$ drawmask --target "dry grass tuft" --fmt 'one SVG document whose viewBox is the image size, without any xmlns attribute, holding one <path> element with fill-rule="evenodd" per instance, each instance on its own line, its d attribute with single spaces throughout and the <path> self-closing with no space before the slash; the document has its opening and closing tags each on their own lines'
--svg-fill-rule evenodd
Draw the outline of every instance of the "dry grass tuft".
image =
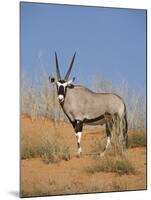
<svg viewBox="0 0 151 200">
<path fill-rule="evenodd" d="M 32 158 L 41 157 L 44 162 L 46 163 L 50 163 L 50 162 L 54 163 L 59 161 L 62 160 L 70 160 L 71 154 L 70 150 L 70 146 L 67 141 L 63 138 L 61 137 L 61 133 L 56 129 L 52 130 L 54 131 L 50 131 L 42 130 L 36 133 L 34 133 L 38 135 L 31 134 L 29 133 L 28 135 L 26 134 L 22 136 L 21 149 L 21 159 L 28 159 Z"/>
<path fill-rule="evenodd" d="M 135 169 L 130 161 L 125 157 L 115 156 L 117 157 L 106 156 L 103 158 L 95 161 L 93 165 L 88 167 L 86 170 L 88 173 L 92 174 L 100 172 L 105 172 L 109 173 L 110 172 L 115 173 L 119 175 L 130 174 L 135 174 Z"/>
<path fill-rule="evenodd" d="M 147 145 L 146 134 L 144 129 L 135 129 L 131 131 L 130 132 L 128 142 L 128 147 L 130 148 L 141 147 L 145 147 Z"/>
<path fill-rule="evenodd" d="M 34 146 L 24 146 L 22 149 L 21 155 L 21 159 L 28 159 L 37 157 L 41 157 L 44 162 L 48 163 L 53 162 L 57 162 L 61 160 L 70 160 L 70 148 L 69 146 L 65 144 L 62 146 L 60 146 L 59 142 L 57 140 L 53 139 L 49 141 L 41 142 L 41 143 Z"/>
</svg>

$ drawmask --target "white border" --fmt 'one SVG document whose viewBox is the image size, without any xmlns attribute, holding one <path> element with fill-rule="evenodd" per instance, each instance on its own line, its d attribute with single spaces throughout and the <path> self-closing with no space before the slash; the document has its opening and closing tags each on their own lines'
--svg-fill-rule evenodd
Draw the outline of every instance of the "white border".
<svg viewBox="0 0 151 200">
<path fill-rule="evenodd" d="M 0 90 L 1 94 L 0 101 L 0 165 L 0 199 L 16 199 L 19 191 L 19 123 L 19 0 L 4 0 L 0 2 Z M 39 2 L 58 3 L 78 5 L 90 5 L 112 7 L 137 8 L 148 9 L 148 52 L 151 52 L 150 50 L 151 40 L 150 42 L 151 28 L 151 11 L 150 0 L 71 0 L 43 0 L 32 0 L 32 2 Z M 148 190 L 149 191 L 125 192 L 109 193 L 105 193 L 86 195 L 79 195 L 51 197 L 53 199 L 88 199 L 94 199 L 96 200 L 101 198 L 104 200 L 110 199 L 115 200 L 121 199 L 125 200 L 130 199 L 135 199 L 140 200 L 145 199 L 149 199 L 149 195 L 151 194 L 151 177 L 148 169 Z M 149 132 L 151 129 L 150 124 L 148 123 L 148 158 L 151 157 L 151 153 Z M 149 68 L 150 64 L 150 60 L 148 55 L 148 85 L 150 86 L 149 74 L 151 74 L 151 70 Z M 150 105 L 148 105 L 148 121 L 150 123 Z M 151 94 L 148 89 L 148 102 L 151 102 Z M 148 165 L 150 170 L 150 159 Z M 51 198 L 49 197 L 45 197 L 45 199 Z M 40 197 L 35 199 L 41 199 Z"/>
</svg>

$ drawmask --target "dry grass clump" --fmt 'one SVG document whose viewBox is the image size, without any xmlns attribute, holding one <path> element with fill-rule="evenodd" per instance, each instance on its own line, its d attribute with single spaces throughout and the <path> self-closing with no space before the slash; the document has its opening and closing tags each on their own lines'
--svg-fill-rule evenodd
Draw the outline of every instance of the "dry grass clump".
<svg viewBox="0 0 151 200">
<path fill-rule="evenodd" d="M 61 160 L 69 160 L 70 158 L 70 147 L 65 145 L 61 146 L 60 146 L 59 142 L 55 140 L 50 140 L 52 141 L 46 141 L 45 143 L 41 143 L 36 145 L 32 147 L 33 146 L 27 146 L 22 149 L 21 155 L 21 159 L 28 159 L 37 157 L 41 157 L 43 160 L 43 161 L 47 163 L 52 162 L 57 162 Z"/>
<path fill-rule="evenodd" d="M 52 162 L 57 162 L 61 160 L 69 160 L 70 158 L 70 147 L 68 143 L 62 138 L 61 137 L 59 133 L 47 132 L 39 132 L 39 135 L 36 137 L 33 135 L 23 136 L 21 146 L 21 159 L 28 159 L 37 157 L 41 157 L 43 161 L 47 163 Z"/>
<path fill-rule="evenodd" d="M 97 160 L 94 162 L 94 165 L 88 167 L 86 171 L 91 174 L 92 174 L 100 172 L 108 172 L 106 173 L 110 172 L 115 173 L 119 175 L 130 174 L 135 174 L 135 169 L 130 161 L 125 157 L 115 156 L 117 157 L 105 156 L 104 158 Z"/>
<path fill-rule="evenodd" d="M 145 147 L 147 143 L 145 130 L 143 129 L 135 129 L 131 131 L 130 132 L 128 142 L 128 147 L 130 148 L 141 147 Z"/>
</svg>

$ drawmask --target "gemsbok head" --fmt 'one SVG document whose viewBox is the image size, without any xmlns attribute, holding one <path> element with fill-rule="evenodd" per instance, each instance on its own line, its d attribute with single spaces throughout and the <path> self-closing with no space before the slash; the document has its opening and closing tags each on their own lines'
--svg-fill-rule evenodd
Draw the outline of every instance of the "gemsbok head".
<svg viewBox="0 0 151 200">
<path fill-rule="evenodd" d="M 68 70 L 64 78 L 61 77 L 59 66 L 57 55 L 55 52 L 56 69 L 57 79 L 56 81 L 55 78 L 51 78 L 51 82 L 55 82 L 57 87 L 58 98 L 60 102 L 63 102 L 65 98 L 66 91 L 68 86 L 70 86 L 73 81 L 74 83 L 75 78 L 71 79 L 73 80 L 68 80 L 70 75 L 71 71 L 74 61 L 76 53 L 74 55 L 71 62 Z"/>
</svg>

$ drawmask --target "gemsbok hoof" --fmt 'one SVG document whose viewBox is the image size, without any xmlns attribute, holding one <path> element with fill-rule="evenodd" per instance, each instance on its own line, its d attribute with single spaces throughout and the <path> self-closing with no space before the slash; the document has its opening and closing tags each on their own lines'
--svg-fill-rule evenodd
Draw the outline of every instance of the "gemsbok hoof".
<svg viewBox="0 0 151 200">
<path fill-rule="evenodd" d="M 82 155 L 77 153 L 77 158 L 80 158 L 81 156 Z"/>
</svg>

